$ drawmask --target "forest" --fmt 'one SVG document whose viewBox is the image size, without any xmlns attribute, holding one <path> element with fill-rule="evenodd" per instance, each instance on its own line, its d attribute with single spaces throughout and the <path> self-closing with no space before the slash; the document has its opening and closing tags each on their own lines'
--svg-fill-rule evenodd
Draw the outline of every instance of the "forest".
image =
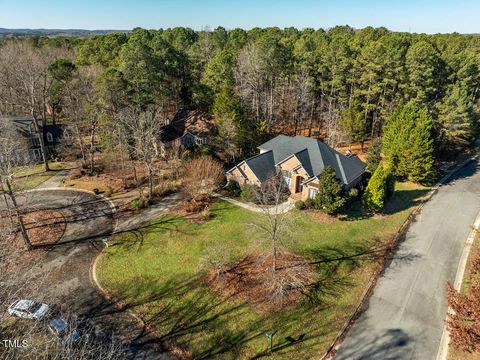
<svg viewBox="0 0 480 360">
<path fill-rule="evenodd" d="M 347 26 L 338 26 L 328 30 L 263 28 L 225 30 L 221 27 L 199 31 L 181 27 L 163 30 L 135 29 L 131 32 L 85 37 L 30 37 L 4 38 L 0 52 L 0 112 L 5 114 L 22 113 L 71 124 L 79 134 L 101 133 L 102 149 L 117 147 L 129 139 L 115 139 L 114 133 L 123 138 L 134 114 L 143 114 L 162 123 L 181 109 L 200 109 L 212 115 L 217 125 L 217 154 L 229 164 L 255 152 L 255 146 L 273 134 L 316 136 L 335 148 L 341 144 L 361 143 L 386 136 L 383 152 L 393 165 L 401 161 L 406 152 L 418 150 L 417 158 L 428 163 L 420 172 L 432 167 L 432 161 L 449 156 L 476 139 L 478 126 L 480 71 L 480 36 L 459 34 L 433 35 L 392 32 L 384 28 L 365 28 L 359 31 Z M 426 180 L 427 174 L 411 177 L 415 180 Z M 396 176 L 409 175 L 400 169 Z"/>
</svg>

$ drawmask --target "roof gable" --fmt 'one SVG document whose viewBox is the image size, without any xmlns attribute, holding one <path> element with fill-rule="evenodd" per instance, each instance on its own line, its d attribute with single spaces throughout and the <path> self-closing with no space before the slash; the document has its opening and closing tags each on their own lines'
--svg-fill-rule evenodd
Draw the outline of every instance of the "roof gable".
<svg viewBox="0 0 480 360">
<path fill-rule="evenodd" d="M 347 185 L 364 173 L 365 165 L 356 155 L 348 157 L 339 153 L 324 143 L 316 139 L 299 136 L 291 137 L 280 135 L 257 147 L 263 151 L 272 151 L 275 164 L 280 163 L 294 154 L 300 162 L 307 173 L 312 177 L 319 176 L 326 166 L 330 166 L 334 169 L 339 180 Z"/>
</svg>

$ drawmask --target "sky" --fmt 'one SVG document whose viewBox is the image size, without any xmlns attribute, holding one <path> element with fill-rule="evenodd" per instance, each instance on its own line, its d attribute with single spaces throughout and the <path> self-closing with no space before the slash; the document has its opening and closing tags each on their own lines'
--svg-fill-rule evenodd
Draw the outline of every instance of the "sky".
<svg viewBox="0 0 480 360">
<path fill-rule="evenodd" d="M 391 30 L 424 33 L 480 33 L 480 0 L 400 0 L 394 1 L 382 0 L 233 0 L 68 0 L 0 0 L 0 28 L 101 29 L 127 30 L 137 27 L 154 29 L 183 26 L 199 30 L 207 27 L 213 29 L 219 25 L 229 29 L 240 27 L 246 29 L 257 27 L 277 26 L 281 28 L 292 26 L 299 28 L 327 28 L 337 25 L 349 25 L 355 28 L 362 28 L 366 26 L 384 26 Z"/>
</svg>

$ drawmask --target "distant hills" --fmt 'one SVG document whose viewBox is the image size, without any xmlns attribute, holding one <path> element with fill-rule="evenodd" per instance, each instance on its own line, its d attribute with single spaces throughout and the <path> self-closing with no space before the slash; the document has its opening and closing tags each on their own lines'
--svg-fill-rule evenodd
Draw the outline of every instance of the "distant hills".
<svg viewBox="0 0 480 360">
<path fill-rule="evenodd" d="M 102 35 L 116 32 L 120 32 L 127 33 L 131 30 L 97 30 L 75 29 L 27 29 L 29 28 L 21 29 L 14 29 L 0 28 L 0 37 L 17 36 L 32 36 L 36 35 L 51 36 L 79 36 L 98 35 Z"/>
</svg>

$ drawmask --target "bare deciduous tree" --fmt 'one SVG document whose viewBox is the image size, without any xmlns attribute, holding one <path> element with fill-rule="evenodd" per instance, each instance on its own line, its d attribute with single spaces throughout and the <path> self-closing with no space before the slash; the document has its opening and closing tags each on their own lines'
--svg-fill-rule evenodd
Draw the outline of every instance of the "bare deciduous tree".
<svg viewBox="0 0 480 360">
<path fill-rule="evenodd" d="M 143 110 L 138 106 L 127 106 L 119 115 L 119 121 L 122 122 L 124 130 L 128 132 L 132 141 L 126 142 L 139 161 L 143 162 L 148 179 L 149 198 L 153 197 L 154 160 L 159 155 L 158 150 L 158 144 L 161 127 L 162 122 L 158 118 L 158 107 L 151 105 Z"/>
<path fill-rule="evenodd" d="M 14 41 L 5 43 L 0 54 L 0 102 L 4 111 L 13 114 L 19 113 L 31 116 L 35 132 L 41 149 L 43 162 L 45 167 L 45 171 L 49 171 L 48 159 L 40 119 L 42 117 L 44 124 L 46 121 L 46 101 L 51 82 L 47 81 L 48 75 L 48 66 L 55 59 L 65 54 L 61 49 L 55 49 L 35 48 L 31 46 L 25 41 Z"/>
<path fill-rule="evenodd" d="M 281 205 L 288 199 L 288 188 L 281 175 L 282 174 L 278 174 L 262 184 L 257 191 L 257 196 L 263 215 L 257 218 L 251 223 L 271 245 L 272 265 L 272 273 L 277 270 L 276 264 L 278 249 L 281 244 L 287 240 L 289 232 L 293 222 L 291 214 L 286 214 L 284 207 Z"/>
<path fill-rule="evenodd" d="M 18 206 L 14 189 L 12 185 L 12 179 L 15 171 L 29 162 L 29 150 L 27 144 L 19 135 L 16 131 L 13 123 L 7 119 L 0 119 L 0 188 L 5 192 L 4 184 L 20 228 L 24 241 L 25 245 L 28 250 L 33 249 L 23 220 L 23 216 Z M 10 215 L 10 205 L 5 196 L 4 197 L 6 210 Z"/>
<path fill-rule="evenodd" d="M 225 178 L 225 173 L 221 163 L 209 156 L 201 156 L 187 161 L 184 167 L 183 184 L 185 191 L 194 201 L 202 197 L 211 195 L 219 186 Z"/>
</svg>

